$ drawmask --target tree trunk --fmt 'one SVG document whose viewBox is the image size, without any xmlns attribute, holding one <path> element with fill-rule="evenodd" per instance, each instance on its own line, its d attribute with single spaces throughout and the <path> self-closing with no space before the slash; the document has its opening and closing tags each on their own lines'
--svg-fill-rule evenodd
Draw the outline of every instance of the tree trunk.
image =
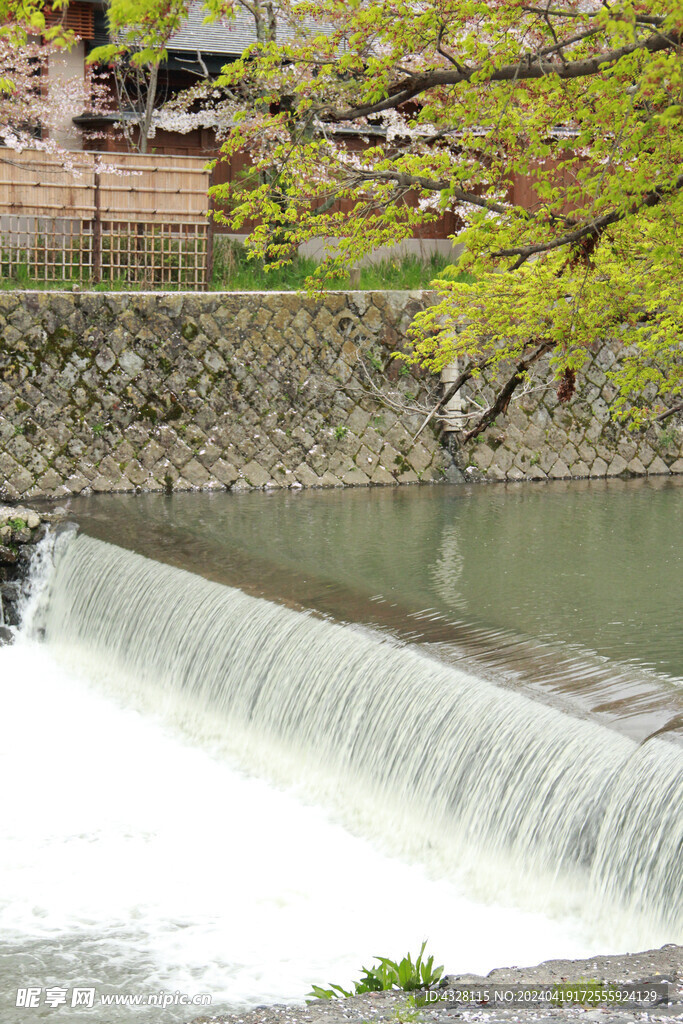
<svg viewBox="0 0 683 1024">
<path fill-rule="evenodd" d="M 140 124 L 140 134 L 138 147 L 140 153 L 147 153 L 148 135 L 151 125 L 154 109 L 159 68 L 159 64 L 154 64 L 151 69 L 148 84 L 144 116 Z"/>
</svg>

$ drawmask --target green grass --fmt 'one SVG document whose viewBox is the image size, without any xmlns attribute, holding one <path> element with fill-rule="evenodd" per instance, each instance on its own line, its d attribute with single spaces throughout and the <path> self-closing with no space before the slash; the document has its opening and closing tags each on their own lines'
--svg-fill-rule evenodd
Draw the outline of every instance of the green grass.
<svg viewBox="0 0 683 1024">
<path fill-rule="evenodd" d="M 219 236 L 210 291 L 298 291 L 304 289 L 306 280 L 312 275 L 317 265 L 314 259 L 298 257 L 289 265 L 270 270 L 260 261 L 248 259 L 244 246 L 232 240 L 222 240 Z M 325 290 L 417 290 L 429 288 L 430 284 L 451 262 L 446 256 L 434 255 L 425 261 L 415 255 L 383 261 L 360 269 L 360 280 L 352 283 L 350 276 L 336 278 L 325 285 Z M 129 284 L 124 278 L 102 281 L 93 286 L 86 276 L 80 277 L 75 267 L 64 267 L 63 277 L 48 282 L 32 277 L 27 265 L 19 265 L 10 276 L 0 265 L 0 290 L 26 289 L 31 290 L 92 290 L 97 291 L 192 290 L 182 283 L 145 284 L 141 285 Z M 456 276 L 454 280 L 473 281 L 470 275 L 463 273 Z"/>
<path fill-rule="evenodd" d="M 311 258 L 297 257 L 291 264 L 269 270 L 260 260 L 248 259 L 246 248 L 238 242 L 223 240 L 216 254 L 212 289 L 242 291 L 299 290 L 304 289 L 306 280 L 314 273 L 317 263 Z M 436 254 L 425 260 L 413 255 L 383 261 L 360 269 L 360 280 L 352 283 L 350 275 L 337 277 L 326 284 L 325 288 L 331 290 L 423 290 L 453 262 L 448 257 Z M 455 279 L 472 280 L 468 275 L 462 274 Z"/>
</svg>

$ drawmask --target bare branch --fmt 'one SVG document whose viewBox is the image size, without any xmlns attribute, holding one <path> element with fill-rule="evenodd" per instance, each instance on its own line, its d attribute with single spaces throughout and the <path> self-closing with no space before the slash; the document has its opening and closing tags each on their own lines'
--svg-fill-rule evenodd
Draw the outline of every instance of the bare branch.
<svg viewBox="0 0 683 1024">
<path fill-rule="evenodd" d="M 450 401 L 467 381 L 471 379 L 475 372 L 485 369 L 492 357 L 486 357 L 485 359 L 476 364 L 469 367 L 461 372 L 454 382 L 448 387 L 426 418 L 413 438 L 413 445 L 420 435 L 438 411 Z"/>
<path fill-rule="evenodd" d="M 671 416 L 683 410 L 683 402 L 681 402 L 667 410 L 663 413 L 659 415 L 655 418 L 655 422 L 661 422 L 665 420 Z"/>
<path fill-rule="evenodd" d="M 446 52 L 442 47 L 442 41 L 445 30 L 445 25 L 442 24 L 439 30 L 436 49 L 438 53 L 442 56 L 460 72 L 463 72 L 465 69 L 457 60 Z"/>
<path fill-rule="evenodd" d="M 586 18 L 586 12 L 536 7 L 537 6 L 524 5 L 521 9 L 530 13 L 536 13 L 545 17 L 554 17 L 570 19 L 575 19 Z M 665 20 L 664 16 L 635 15 L 635 23 L 655 27 L 661 27 Z"/>
</svg>

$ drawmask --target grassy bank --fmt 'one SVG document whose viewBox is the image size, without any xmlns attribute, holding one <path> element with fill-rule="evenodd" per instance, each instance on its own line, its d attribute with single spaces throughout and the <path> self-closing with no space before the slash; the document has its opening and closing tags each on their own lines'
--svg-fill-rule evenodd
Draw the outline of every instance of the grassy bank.
<svg viewBox="0 0 683 1024">
<path fill-rule="evenodd" d="M 317 265 L 314 259 L 298 257 L 289 265 L 274 269 L 267 268 L 261 261 L 248 259 L 244 246 L 232 241 L 219 245 L 214 262 L 214 270 L 209 291 L 295 291 L 304 289 L 306 280 L 312 275 Z M 429 288 L 432 281 L 443 273 L 444 269 L 452 265 L 452 261 L 445 256 L 435 255 L 426 260 L 411 256 L 382 261 L 363 268 L 353 281 L 349 275 L 332 279 L 324 286 L 325 290 L 416 290 Z M 87 277 L 66 274 L 58 280 L 46 282 L 32 277 L 27 266 L 19 266 L 13 275 L 0 277 L 0 289 L 57 290 L 70 290 L 75 289 L 102 291 L 190 290 L 187 285 L 151 282 L 132 286 L 123 277 L 92 285 Z M 468 275 L 459 275 L 460 279 L 468 280 Z"/>
</svg>

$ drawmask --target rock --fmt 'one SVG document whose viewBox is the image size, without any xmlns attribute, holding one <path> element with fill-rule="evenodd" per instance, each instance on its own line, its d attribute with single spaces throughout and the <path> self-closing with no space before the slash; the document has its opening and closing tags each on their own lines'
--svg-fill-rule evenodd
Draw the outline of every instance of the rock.
<svg viewBox="0 0 683 1024">
<path fill-rule="evenodd" d="M 5 545 L 0 545 L 0 564 L 13 565 L 17 562 L 18 556 L 16 549 L 13 549 Z"/>
<path fill-rule="evenodd" d="M 370 482 L 370 478 L 361 470 L 357 468 L 354 468 L 343 474 L 341 478 L 344 484 L 351 486 L 367 486 Z"/>
<path fill-rule="evenodd" d="M 658 456 L 656 456 L 648 467 L 648 475 L 668 475 L 671 471 L 665 462 Z"/>
</svg>

